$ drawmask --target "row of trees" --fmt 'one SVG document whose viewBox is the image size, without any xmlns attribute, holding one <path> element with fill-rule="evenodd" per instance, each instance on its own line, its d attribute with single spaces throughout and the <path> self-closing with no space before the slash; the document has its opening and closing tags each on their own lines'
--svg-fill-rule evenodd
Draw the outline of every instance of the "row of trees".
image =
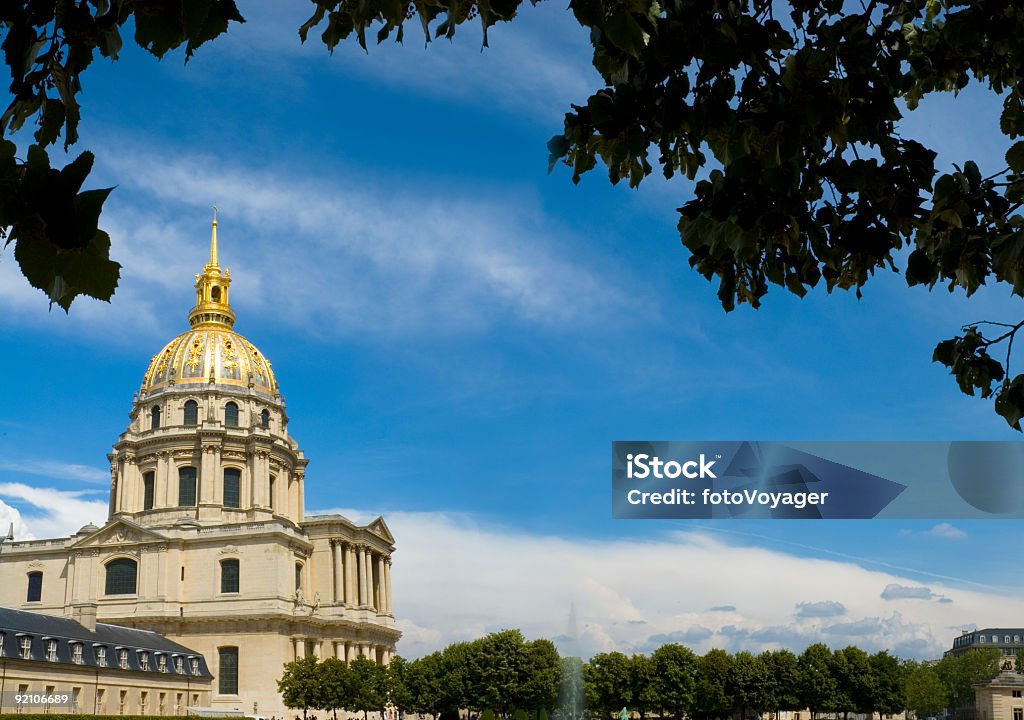
<svg viewBox="0 0 1024 720">
<path fill-rule="evenodd" d="M 339 660 L 308 657 L 287 665 L 279 686 L 288 707 L 320 710 L 383 711 L 388 702 L 407 711 L 457 718 L 459 708 L 485 716 L 522 717 L 527 714 L 538 719 L 557 711 L 573 720 L 586 708 L 586 715 L 612 719 L 625 706 L 645 717 L 652 715 L 679 720 L 723 720 L 767 712 L 811 710 L 812 718 L 824 712 L 847 719 L 850 713 L 894 714 L 908 709 L 920 717 L 936 715 L 942 708 L 973 704 L 973 684 L 998 672 L 1000 655 L 994 648 L 930 663 L 903 661 L 885 651 L 870 654 L 854 646 L 834 651 L 818 642 L 798 655 L 788 650 L 767 651 L 757 655 L 744 651 L 732 654 L 717 649 L 700 656 L 680 644 L 664 644 L 648 656 L 615 652 L 597 654 L 585 663 L 578 658 L 560 658 L 550 640 L 525 641 L 519 630 L 507 630 L 470 642 L 460 642 L 410 663 L 397 656 L 386 668 L 360 657 L 347 665 Z"/>
</svg>

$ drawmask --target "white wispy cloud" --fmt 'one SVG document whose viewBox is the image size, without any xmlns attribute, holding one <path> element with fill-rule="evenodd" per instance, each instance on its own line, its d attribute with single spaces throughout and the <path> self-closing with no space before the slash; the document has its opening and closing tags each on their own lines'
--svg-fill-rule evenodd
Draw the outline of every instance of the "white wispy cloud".
<svg viewBox="0 0 1024 720">
<path fill-rule="evenodd" d="M 928 534 L 934 536 L 955 539 L 963 539 L 967 538 L 967 533 L 949 523 L 940 523 L 929 529 Z"/>
<path fill-rule="evenodd" d="M 107 483 L 110 477 L 108 472 L 99 468 L 77 464 L 35 458 L 15 460 L 0 459 L 0 469 L 25 474 L 34 475 L 56 479 L 71 480 L 97 484 Z"/>
<path fill-rule="evenodd" d="M 105 522 L 108 512 L 108 503 L 105 496 L 97 500 L 98 493 L 94 491 L 68 491 L 51 488 L 34 487 L 19 483 L 0 483 L 0 524 L 11 520 L 15 521 L 16 539 L 35 539 L 57 537 L 67 537 L 89 522 L 99 525 Z M 16 510 L 11 503 L 22 506 Z"/>
<path fill-rule="evenodd" d="M 420 333 L 477 333 L 509 321 L 552 330 L 599 325 L 622 316 L 635 320 L 642 308 L 656 305 L 651 298 L 640 299 L 602 268 L 609 263 L 583 249 L 586 244 L 548 215 L 530 195 L 476 188 L 425 187 L 398 177 L 371 178 L 342 171 L 326 179 L 212 161 L 208 158 L 124 143 L 118 152 L 98 152 L 106 172 L 121 184 L 104 214 L 103 225 L 115 240 L 113 256 L 125 266 L 113 306 L 84 300 L 75 304 L 70 321 L 60 313 L 48 313 L 41 294 L 28 288 L 12 262 L 0 263 L 0 299 L 8 300 L 14 318 L 35 323 L 58 316 L 62 326 L 118 338 L 165 337 L 184 327 L 183 314 L 192 303 L 192 276 L 206 258 L 211 198 L 220 204 L 221 263 L 233 269 L 232 301 L 243 329 L 247 317 L 307 328 L 321 336 L 403 337 Z"/>
<path fill-rule="evenodd" d="M 561 130 L 560 120 L 572 102 L 580 103 L 603 84 L 590 59 L 593 52 L 588 31 L 579 25 L 565 6 L 550 2 L 523 8 L 513 23 L 499 23 L 489 31 L 489 48 L 482 48 L 482 35 L 476 22 L 460 26 L 453 41 L 439 40 L 426 45 L 417 19 L 408 24 L 403 45 L 390 41 L 361 50 L 353 37 L 341 43 L 330 56 L 318 36 L 325 24 L 310 34 L 306 44 L 301 46 L 296 31 L 309 15 L 305 6 L 269 3 L 246 9 L 247 24 L 234 28 L 211 49 L 231 56 L 250 67 L 262 57 L 272 61 L 274 73 L 290 71 L 299 83 L 312 67 L 424 98 L 439 99 L 481 109 L 496 108 L 534 120 L 550 121 L 553 131 Z M 319 81 L 329 84 L 330 72 Z"/>
</svg>

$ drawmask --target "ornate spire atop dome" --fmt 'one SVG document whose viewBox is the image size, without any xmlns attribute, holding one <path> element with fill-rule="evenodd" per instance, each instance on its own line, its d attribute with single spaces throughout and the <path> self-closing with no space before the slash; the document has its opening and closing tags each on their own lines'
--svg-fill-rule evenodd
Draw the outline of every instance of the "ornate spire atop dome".
<svg viewBox="0 0 1024 720">
<path fill-rule="evenodd" d="M 217 235 L 217 208 L 214 204 L 213 209 L 212 231 L 211 240 L 210 257 L 206 267 L 210 268 L 215 267 L 219 267 L 218 258 Z"/>
<path fill-rule="evenodd" d="M 202 274 L 196 274 L 196 305 L 189 314 L 190 325 L 194 327 L 205 325 L 225 325 L 231 328 L 235 321 L 235 316 L 229 305 L 228 292 L 231 281 L 229 268 L 222 274 L 218 259 L 218 248 L 216 206 L 214 206 L 209 261 L 204 267 Z"/>
</svg>

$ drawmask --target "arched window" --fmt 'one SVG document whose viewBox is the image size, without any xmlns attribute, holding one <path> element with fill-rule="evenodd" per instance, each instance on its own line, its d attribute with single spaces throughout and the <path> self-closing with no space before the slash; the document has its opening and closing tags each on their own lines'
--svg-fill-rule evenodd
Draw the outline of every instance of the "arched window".
<svg viewBox="0 0 1024 720">
<path fill-rule="evenodd" d="M 221 292 L 220 288 L 218 286 L 214 286 L 211 290 L 211 300 L 214 302 L 220 302 Z"/>
<path fill-rule="evenodd" d="M 276 477 L 273 475 L 269 475 L 269 486 L 268 490 L 269 498 L 269 508 L 274 511 L 275 507 L 275 489 Z"/>
<path fill-rule="evenodd" d="M 237 559 L 226 559 L 221 561 L 221 593 L 235 593 L 239 592 L 240 583 L 239 562 Z"/>
<path fill-rule="evenodd" d="M 28 581 L 26 602 L 35 602 L 41 600 L 41 595 L 43 575 L 42 571 L 36 571 L 28 573 Z"/>
<path fill-rule="evenodd" d="M 155 430 L 160 427 L 161 411 L 159 406 L 153 406 L 151 410 L 151 429 Z"/>
<path fill-rule="evenodd" d="M 295 563 L 295 589 L 298 593 L 302 588 L 302 571 L 303 567 L 301 563 Z"/>
<path fill-rule="evenodd" d="M 238 427 L 239 423 L 239 410 L 237 405 L 233 402 L 228 402 L 225 407 L 225 427 Z"/>
<path fill-rule="evenodd" d="M 192 400 L 187 400 L 184 406 L 184 425 L 189 426 L 194 426 L 198 424 L 198 405 L 196 401 Z"/>
<path fill-rule="evenodd" d="M 224 468 L 223 491 L 223 501 L 224 507 L 233 508 L 240 508 L 240 470 L 236 468 Z"/>
<path fill-rule="evenodd" d="M 153 508 L 154 504 L 155 478 L 155 474 L 152 470 L 148 472 L 144 473 L 143 479 L 144 487 L 144 510 L 149 510 Z"/>
<path fill-rule="evenodd" d="M 178 506 L 183 507 L 194 507 L 196 504 L 197 486 L 197 472 L 195 467 L 181 467 L 179 470 L 179 483 Z"/>
<path fill-rule="evenodd" d="M 263 429 L 269 429 L 270 425 L 270 414 L 268 410 L 263 409 L 260 415 L 260 427 Z"/>
<path fill-rule="evenodd" d="M 133 559 L 120 558 L 107 563 L 106 568 L 105 594 L 109 595 L 136 594 L 137 564 Z"/>
</svg>

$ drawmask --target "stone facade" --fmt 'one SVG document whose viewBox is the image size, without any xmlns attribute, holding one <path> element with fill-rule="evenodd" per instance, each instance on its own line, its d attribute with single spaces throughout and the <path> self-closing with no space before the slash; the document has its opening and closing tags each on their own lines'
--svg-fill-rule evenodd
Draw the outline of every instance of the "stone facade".
<svg viewBox="0 0 1024 720">
<path fill-rule="evenodd" d="M 975 693 L 976 720 L 1024 720 L 1024 676 L 1012 669 L 1013 661 L 1008 659 L 1004 664 L 1001 672 L 989 680 L 974 685 Z"/>
<path fill-rule="evenodd" d="M 285 712 L 275 685 L 284 663 L 308 654 L 349 659 L 362 654 L 380 663 L 389 663 L 399 636 L 392 613 L 391 567 L 394 539 L 381 517 L 362 527 L 339 515 L 304 517 L 307 460 L 288 431 L 286 409 L 269 361 L 233 327 L 235 317 L 228 302 L 230 269 L 222 273 L 217 258 L 217 228 L 214 220 L 210 260 L 196 278 L 196 305 L 189 314 L 191 329 L 175 338 L 153 357 L 132 406 L 129 424 L 109 455 L 111 476 L 109 516 L 103 528 L 87 525 L 71 538 L 10 543 L 0 555 L 0 605 L 75 618 L 90 612 L 106 623 L 151 630 L 203 654 L 214 677 L 210 705 L 268 716 Z"/>
</svg>

